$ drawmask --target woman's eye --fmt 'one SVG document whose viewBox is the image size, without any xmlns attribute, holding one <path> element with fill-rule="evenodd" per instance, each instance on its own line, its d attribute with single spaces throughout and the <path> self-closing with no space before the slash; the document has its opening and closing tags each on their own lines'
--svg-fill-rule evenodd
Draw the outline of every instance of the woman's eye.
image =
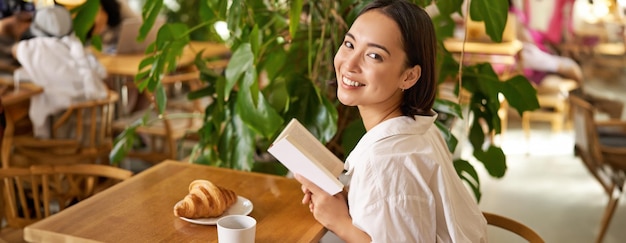
<svg viewBox="0 0 626 243">
<path fill-rule="evenodd" d="M 346 46 L 348 48 L 353 49 L 353 44 L 352 43 L 348 41 L 344 41 L 344 46 Z"/>
<path fill-rule="evenodd" d="M 378 60 L 382 60 L 382 57 L 379 55 L 375 53 L 369 53 L 371 54 L 367 54 L 367 56 L 373 59 Z"/>
</svg>

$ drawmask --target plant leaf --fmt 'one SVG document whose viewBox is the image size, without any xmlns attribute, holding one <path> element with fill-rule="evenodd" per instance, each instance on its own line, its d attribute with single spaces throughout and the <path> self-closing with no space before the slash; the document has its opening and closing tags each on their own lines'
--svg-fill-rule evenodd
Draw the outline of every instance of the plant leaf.
<svg viewBox="0 0 626 243">
<path fill-rule="evenodd" d="M 344 154 L 345 156 L 349 155 L 352 150 L 354 149 L 358 142 L 361 138 L 366 132 L 366 130 L 361 119 L 355 119 L 349 123 L 346 127 L 342 134 L 342 146 L 344 149 Z"/>
<path fill-rule="evenodd" d="M 499 133 L 501 132 L 501 121 L 498 112 L 500 108 L 501 100 L 500 102 L 499 94 L 504 84 L 499 79 L 490 64 L 483 63 L 471 67 L 465 68 L 466 71 L 463 75 L 464 78 L 463 87 L 472 92 L 471 105 L 470 109 L 474 112 L 475 116 L 484 118 L 490 129 L 492 129 Z"/>
<path fill-rule="evenodd" d="M 449 52 L 445 51 L 446 52 L 438 52 L 438 61 L 437 65 L 440 69 L 439 70 L 439 75 L 438 85 L 446 81 L 452 80 L 456 80 L 459 72 L 459 64 L 453 57 Z M 464 80 L 467 75 L 464 75 Z M 443 47 L 440 48 L 443 50 Z"/>
<path fill-rule="evenodd" d="M 453 161 L 456 172 L 460 176 L 462 180 L 466 181 L 472 190 L 476 198 L 477 202 L 480 202 L 481 197 L 480 186 L 480 182 L 479 177 L 474 167 L 466 160 L 457 159 Z"/>
<path fill-rule="evenodd" d="M 243 43 L 235 50 L 227 66 L 225 73 L 227 83 L 225 89 L 225 99 L 229 99 L 229 95 L 231 91 L 235 85 L 241 77 L 243 73 L 252 68 L 253 68 L 254 55 L 251 49 L 251 44 L 247 43 Z"/>
<path fill-rule="evenodd" d="M 302 12 L 303 2 L 303 0 L 293 0 L 289 3 L 291 4 L 290 8 L 289 23 L 289 32 L 291 36 L 291 38 L 295 38 L 296 37 L 296 33 L 299 25 Z"/>
<path fill-rule="evenodd" d="M 224 131 L 219 148 L 221 160 L 224 164 L 219 165 L 222 167 L 232 168 L 240 170 L 251 171 L 253 162 L 253 156 L 255 153 L 254 138 L 253 131 L 250 130 L 240 118 L 239 116 L 235 115 L 229 122 L 225 124 Z"/>
<path fill-rule="evenodd" d="M 440 131 L 444 139 L 445 140 L 450 152 L 453 153 L 456 149 L 458 143 L 458 139 L 451 133 L 448 127 L 447 127 L 439 121 L 436 121 L 435 124 Z"/>
<path fill-rule="evenodd" d="M 440 42 L 448 38 L 453 36 L 455 27 L 456 27 L 456 24 L 450 15 L 440 15 L 442 14 L 435 16 L 432 18 L 433 24 L 437 26 L 436 36 L 438 41 Z"/>
<path fill-rule="evenodd" d="M 143 41 L 152 28 L 162 8 L 164 1 L 160 0 L 147 0 L 144 4 L 142 10 L 142 16 L 143 22 L 140 28 L 139 33 L 137 37 L 137 41 Z"/>
<path fill-rule="evenodd" d="M 132 148 L 134 144 L 136 131 L 135 131 L 139 123 L 136 122 L 127 128 L 115 138 L 114 145 L 112 149 L 109 154 L 109 159 L 112 164 L 117 164 L 122 161 L 123 157 L 124 159 L 128 153 Z"/>
<path fill-rule="evenodd" d="M 238 92 L 236 103 L 236 112 L 240 117 L 241 120 L 253 130 L 268 139 L 272 137 L 281 127 L 284 121 L 283 119 L 273 107 L 267 103 L 264 96 L 258 92 L 253 95 L 258 97 L 258 102 L 253 101 L 254 98 L 249 89 L 243 89 Z"/>
<path fill-rule="evenodd" d="M 485 25 L 486 32 L 494 42 L 502 42 L 502 34 L 504 31 L 508 16 L 508 1 L 479 0 L 474 0 L 470 2 L 470 16 L 473 21 L 483 21 Z"/>
<path fill-rule="evenodd" d="M 482 128 L 478 119 L 474 118 L 470 128 L 469 137 L 470 143 L 471 143 L 474 150 L 482 150 L 482 147 L 485 140 L 485 134 Z"/>
<path fill-rule="evenodd" d="M 464 0 L 447 0 L 445 1 L 436 1 L 435 3 L 439 11 L 439 15 L 444 16 L 449 16 L 456 12 L 461 13 L 462 13 L 461 8 L 463 4 Z"/>
<path fill-rule="evenodd" d="M 475 149 L 473 154 L 476 158 L 484 164 L 485 168 L 491 176 L 498 178 L 503 177 L 505 173 L 507 168 L 506 163 L 506 157 L 504 153 L 501 148 L 490 145 L 486 151 Z"/>
<path fill-rule="evenodd" d="M 76 16 L 73 19 L 73 25 L 74 31 L 77 37 L 84 43 L 86 42 L 86 38 L 88 33 L 91 29 L 94 24 L 96 15 L 100 7 L 100 0 L 88 0 L 80 6 L 74 11 Z"/>
<path fill-rule="evenodd" d="M 291 95 L 289 108 L 283 116 L 287 121 L 291 118 L 296 118 L 303 123 L 303 125 L 309 129 L 309 131 L 325 145 L 337 133 L 337 122 L 338 116 L 337 111 L 333 104 L 324 96 L 322 96 L 311 81 L 301 76 L 297 76 L 288 78 L 287 83 L 288 91 Z"/>
<path fill-rule="evenodd" d="M 502 93 L 506 98 L 511 107 L 515 108 L 520 116 L 522 116 L 523 112 L 538 109 L 539 107 L 536 90 L 525 77 L 519 75 L 513 77 L 509 80 L 505 81 L 502 89 Z"/>
<path fill-rule="evenodd" d="M 454 116 L 462 119 L 463 117 L 461 105 L 455 102 L 443 99 L 436 99 L 432 108 L 439 112 L 443 112 Z"/>
<path fill-rule="evenodd" d="M 164 110 L 165 112 L 165 108 L 167 101 L 167 94 L 162 84 L 162 83 L 159 82 L 156 87 L 156 89 L 154 93 L 155 95 L 155 99 L 157 106 L 159 115 L 160 114 L 162 114 Z"/>
<path fill-rule="evenodd" d="M 242 26 L 246 26 L 242 21 L 242 11 L 247 9 L 245 5 L 245 1 L 239 0 L 232 0 L 230 6 L 227 11 L 226 20 L 228 28 L 230 31 L 232 36 L 236 38 L 241 38 L 242 30 Z M 222 1 L 225 2 L 227 1 Z"/>
<path fill-rule="evenodd" d="M 214 22 L 217 18 L 218 12 L 214 11 L 214 9 L 215 3 L 210 1 L 200 1 L 199 4 L 199 15 L 202 22 Z"/>
<path fill-rule="evenodd" d="M 255 24 L 249 36 L 250 43 L 251 45 L 251 49 L 255 57 L 258 57 L 260 51 L 261 45 L 263 42 L 263 37 L 264 36 L 260 35 L 258 25 Z"/>
</svg>

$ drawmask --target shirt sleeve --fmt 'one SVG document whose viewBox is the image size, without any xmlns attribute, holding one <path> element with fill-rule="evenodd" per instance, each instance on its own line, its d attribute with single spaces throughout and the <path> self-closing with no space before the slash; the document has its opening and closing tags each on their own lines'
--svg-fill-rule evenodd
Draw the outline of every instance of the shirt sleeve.
<svg viewBox="0 0 626 243">
<path fill-rule="evenodd" d="M 475 202 L 460 182 L 451 165 L 440 165 L 437 157 L 427 154 L 413 154 L 409 155 L 383 157 L 375 156 L 378 162 L 369 164 L 358 169 L 363 173 L 355 173 L 352 179 L 350 194 L 355 190 L 353 195 L 349 195 L 350 211 L 354 225 L 369 234 L 373 242 L 484 242 L 485 230 L 485 222 Z"/>
<path fill-rule="evenodd" d="M 423 163 L 422 171 L 418 170 L 411 158 L 396 157 L 375 158 L 379 163 L 370 163 L 360 168 L 362 173 L 355 173 L 352 179 L 350 193 L 354 193 L 350 199 L 350 212 L 353 218 L 353 224 L 370 235 L 373 242 L 436 242 L 436 221 L 435 200 L 428 184 L 431 177 L 430 172 L 433 168 L 427 168 L 429 163 Z M 412 166 L 406 166 L 408 162 Z"/>
</svg>

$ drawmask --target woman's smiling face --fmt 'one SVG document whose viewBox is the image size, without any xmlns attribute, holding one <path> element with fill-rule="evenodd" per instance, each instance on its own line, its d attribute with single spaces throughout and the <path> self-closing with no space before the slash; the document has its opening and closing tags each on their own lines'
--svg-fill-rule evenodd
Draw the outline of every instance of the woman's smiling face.
<svg viewBox="0 0 626 243">
<path fill-rule="evenodd" d="M 406 55 L 403 48 L 402 39 L 399 27 L 392 19 L 377 10 L 373 10 L 360 15 L 355 21 L 346 35 L 342 44 L 334 58 L 334 62 L 338 85 L 337 96 L 343 105 L 354 106 L 372 106 L 382 108 L 399 105 L 402 98 L 402 89 L 409 89 L 404 81 L 407 77 L 409 69 L 406 65 Z"/>
</svg>

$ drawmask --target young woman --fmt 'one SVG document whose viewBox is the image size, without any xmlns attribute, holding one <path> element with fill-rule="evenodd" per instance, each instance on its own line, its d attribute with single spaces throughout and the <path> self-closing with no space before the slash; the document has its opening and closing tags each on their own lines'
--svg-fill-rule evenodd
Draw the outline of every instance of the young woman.
<svg viewBox="0 0 626 243">
<path fill-rule="evenodd" d="M 486 242 L 486 222 L 474 199 L 456 174 L 448 148 L 440 133 L 434 124 L 437 114 L 431 109 L 435 98 L 435 59 L 436 45 L 434 28 L 429 16 L 423 9 L 406 1 L 392 0 L 378 0 L 365 7 L 352 25 L 334 59 L 338 85 L 337 96 L 344 105 L 357 106 L 367 131 L 345 162 L 346 175 L 351 176 L 347 198 L 344 194 L 330 195 L 299 175 L 295 176 L 303 185 L 303 203 L 308 203 L 315 219 L 346 242 Z"/>
</svg>

